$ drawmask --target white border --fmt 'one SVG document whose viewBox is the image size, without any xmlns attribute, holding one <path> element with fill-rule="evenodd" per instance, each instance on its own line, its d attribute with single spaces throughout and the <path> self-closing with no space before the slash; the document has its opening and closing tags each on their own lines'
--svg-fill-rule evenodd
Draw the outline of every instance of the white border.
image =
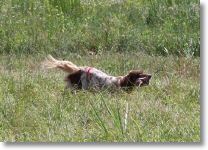
<svg viewBox="0 0 208 150">
<path fill-rule="evenodd" d="M 201 113 L 204 113 L 202 114 L 201 115 L 201 130 L 203 149 L 207 149 L 208 145 L 207 143 L 208 141 L 208 132 L 207 128 L 208 122 L 207 124 L 208 109 L 207 111 L 208 101 L 207 103 L 208 92 L 206 92 L 207 86 L 208 85 L 207 82 L 206 78 L 208 75 L 207 71 L 208 71 L 207 66 L 208 62 L 207 58 L 208 54 L 207 49 L 208 51 L 208 41 L 207 43 L 208 35 L 208 29 L 207 31 L 208 23 L 208 1 L 206 0 L 201 0 L 200 7 L 201 7 L 200 16 L 201 17 L 200 21 L 201 43 L 201 63 L 200 65 L 201 69 L 200 73 L 201 77 L 201 90 L 200 88 L 201 94 Z"/>
<path fill-rule="evenodd" d="M 45 144 L 41 143 L 37 144 L 16 144 L 12 145 L 10 144 L 0 143 L 0 148 L 1 150 L 12 149 L 18 150 L 35 149 L 44 150 L 65 149 L 85 149 L 91 149 L 89 150 L 98 149 L 122 149 L 129 149 L 127 148 L 136 149 L 152 149 L 157 150 L 165 149 L 163 150 L 170 149 L 184 150 L 199 149 L 207 149 L 208 145 L 207 143 L 208 139 L 208 133 L 207 126 L 208 128 L 207 118 L 208 110 L 206 109 L 208 104 L 208 98 L 208 92 L 204 91 L 207 89 L 207 82 L 206 77 L 208 77 L 207 69 L 208 59 L 204 59 L 207 58 L 208 51 L 207 53 L 208 47 L 208 40 L 207 36 L 208 36 L 207 32 L 208 22 L 208 16 L 207 18 L 208 12 L 208 0 L 201 0 L 200 6 L 201 13 L 200 11 L 201 21 L 200 19 L 201 24 L 200 28 L 201 28 L 201 70 L 201 90 L 200 88 L 201 94 L 200 93 L 201 99 L 201 143 L 199 144 L 163 144 L 155 144 L 151 143 L 143 144 L 113 144 L 115 145 L 109 144 L 111 145 L 105 144 L 53 144 Z"/>
</svg>

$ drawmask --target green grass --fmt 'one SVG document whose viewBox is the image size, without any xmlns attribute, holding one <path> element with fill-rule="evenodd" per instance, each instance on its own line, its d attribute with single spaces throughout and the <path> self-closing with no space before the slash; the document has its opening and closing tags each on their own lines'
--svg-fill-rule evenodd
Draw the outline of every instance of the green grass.
<svg viewBox="0 0 208 150">
<path fill-rule="evenodd" d="M 110 0 L 86 0 L 88 1 L 80 0 L 0 0 L 0 54 L 36 54 L 43 53 L 66 54 L 69 52 L 85 52 L 92 51 L 96 52 L 111 51 L 115 51 L 120 52 L 125 51 L 144 52 L 153 55 L 168 55 L 170 54 L 186 56 L 200 56 L 200 17 L 199 0 L 126 0 L 120 3 L 116 3 Z"/>
<path fill-rule="evenodd" d="M 127 53 L 108 52 L 96 55 L 84 55 L 73 53 L 57 57 L 70 60 L 76 64 L 93 66 L 101 69 L 112 75 L 121 75 L 125 74 L 132 69 L 143 69 L 147 72 L 153 75 L 149 86 L 135 89 L 130 94 L 123 91 L 117 91 L 112 93 L 108 91 L 95 92 L 81 91 L 74 95 L 68 91 L 64 91 L 64 83 L 63 79 L 65 75 L 63 72 L 56 70 L 45 71 L 40 68 L 39 64 L 44 59 L 45 55 L 0 55 L 0 62 L 0 141 L 7 141 L 11 142 L 18 141 L 24 142 L 28 141 L 45 142 L 134 142 L 200 142 L 200 58 L 194 58 L 170 56 L 166 57 L 158 56 L 151 56 L 144 53 Z"/>
</svg>

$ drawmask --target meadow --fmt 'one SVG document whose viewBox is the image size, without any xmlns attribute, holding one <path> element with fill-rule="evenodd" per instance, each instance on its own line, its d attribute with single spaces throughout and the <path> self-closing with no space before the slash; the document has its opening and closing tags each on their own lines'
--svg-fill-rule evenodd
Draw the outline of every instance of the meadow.
<svg viewBox="0 0 208 150">
<path fill-rule="evenodd" d="M 23 56 L 19 57 L 15 56 L 1 56 L 0 62 L 2 65 L 0 71 L 0 86 L 1 134 L 0 141 L 28 141 L 59 142 L 63 141 L 78 142 L 178 142 L 200 142 L 200 74 L 199 59 L 187 58 L 163 57 L 155 57 L 140 53 L 136 53 L 120 54 L 111 52 L 107 54 L 94 56 L 90 55 L 70 55 L 64 59 L 70 60 L 80 65 L 88 65 L 97 67 L 113 75 L 120 75 L 125 74 L 130 70 L 136 68 L 145 68 L 145 72 L 152 73 L 153 77 L 149 86 L 138 88 L 129 93 L 123 91 L 109 92 L 108 90 L 99 92 L 86 92 L 81 91 L 76 94 L 64 90 L 65 85 L 63 79 L 65 75 L 62 71 L 55 70 L 46 71 L 41 69 L 40 63 L 45 57 L 40 57 L 36 58 L 32 56 L 27 57 Z"/>
<path fill-rule="evenodd" d="M 200 57 L 200 43 L 199 0 L 145 0 L 116 0 L 103 0 L 99 1 L 93 0 L 82 1 L 78 0 L 0 0 L 1 11 L 0 22 L 0 53 L 13 54 L 29 54 L 52 53 L 58 55 L 65 55 L 71 52 L 85 52 L 92 51 L 97 53 L 105 51 L 115 52 L 142 51 L 150 55 L 161 55 L 165 56 L 169 55 L 196 56 Z"/>
<path fill-rule="evenodd" d="M 55 0 L 1 0 L 0 5 L 0 121 L 0 141 L 9 142 L 200 142 L 201 138 L 200 129 L 200 57 L 199 2 L 195 0 L 153 0 L 103 1 Z M 132 92 L 103 90 L 98 92 L 82 91 L 73 94 L 69 91 L 64 90 L 65 85 L 63 80 L 66 73 L 56 70 L 44 70 L 40 64 L 48 54 L 52 54 L 55 58 L 69 60 L 80 66 L 93 66 L 115 76 L 127 74 L 129 70 L 140 69 L 153 75 L 149 87 L 135 88 Z"/>
</svg>

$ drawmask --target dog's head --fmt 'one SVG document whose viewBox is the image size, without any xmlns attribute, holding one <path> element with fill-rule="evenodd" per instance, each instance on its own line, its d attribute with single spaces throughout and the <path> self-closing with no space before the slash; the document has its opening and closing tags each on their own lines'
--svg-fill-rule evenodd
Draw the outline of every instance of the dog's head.
<svg viewBox="0 0 208 150">
<path fill-rule="evenodd" d="M 125 76 L 124 76 L 123 80 L 121 84 L 121 86 L 125 87 L 129 87 L 136 86 L 141 87 L 147 85 L 149 85 L 149 80 L 151 79 L 151 75 L 150 74 L 146 74 L 142 72 L 144 71 L 133 70 L 131 71 Z"/>
</svg>

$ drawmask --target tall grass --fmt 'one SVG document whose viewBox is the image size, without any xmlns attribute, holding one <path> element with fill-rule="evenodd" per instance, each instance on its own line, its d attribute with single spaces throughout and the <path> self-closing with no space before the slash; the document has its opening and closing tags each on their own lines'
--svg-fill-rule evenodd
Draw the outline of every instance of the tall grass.
<svg viewBox="0 0 208 150">
<path fill-rule="evenodd" d="M 16 141 L 67 142 L 200 142 L 200 86 L 199 82 L 200 78 L 200 60 L 197 58 L 176 58 L 171 56 L 167 57 L 154 57 L 141 53 L 124 53 L 122 54 L 109 52 L 102 55 L 90 56 L 92 55 L 82 55 L 78 56 L 75 54 L 68 55 L 65 59 L 70 60 L 80 65 L 88 64 L 99 68 L 112 75 L 122 75 L 134 68 L 144 68 L 146 72 L 153 74 L 149 87 L 137 88 L 130 93 L 119 91 L 109 92 L 109 90 L 97 92 L 83 91 L 73 94 L 69 91 L 64 91 L 64 84 L 63 79 L 65 75 L 63 72 L 55 70 L 47 71 L 42 70 L 39 66 L 39 62 L 43 60 L 43 56 L 36 56 L 32 55 L 24 56 L 0 56 L 0 61 L 1 65 L 0 70 L 0 141 Z M 137 62 L 138 56 L 141 56 Z"/>
<path fill-rule="evenodd" d="M 0 23 L 0 53 L 30 54 L 45 53 L 60 53 L 65 54 L 71 52 L 86 52 L 91 51 L 95 52 L 116 51 L 143 51 L 149 54 L 167 55 L 172 54 L 186 56 L 200 56 L 199 7 L 199 0 L 150 0 L 146 1 L 142 0 L 128 1 L 97 1 L 91 0 L 87 1 L 75 0 L 2 0 L 0 3 L 1 12 Z"/>
</svg>

